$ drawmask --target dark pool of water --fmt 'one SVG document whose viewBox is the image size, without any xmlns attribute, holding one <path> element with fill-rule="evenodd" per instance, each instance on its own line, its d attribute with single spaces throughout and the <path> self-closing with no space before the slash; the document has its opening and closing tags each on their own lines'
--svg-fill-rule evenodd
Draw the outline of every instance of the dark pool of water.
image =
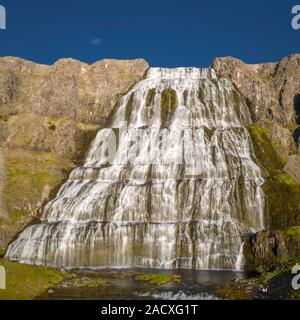
<svg viewBox="0 0 300 320">
<path fill-rule="evenodd" d="M 217 291 L 235 278 L 244 278 L 250 276 L 246 273 L 230 271 L 175 270 L 147 269 L 124 269 L 120 270 L 112 269 L 105 269 L 103 270 L 80 270 L 80 272 L 76 272 L 78 278 L 91 279 L 101 278 L 109 280 L 110 284 L 106 286 L 89 287 L 88 285 L 84 286 L 76 287 L 71 284 L 61 285 L 55 287 L 46 294 L 39 298 L 44 299 L 106 299 L 110 300 L 119 299 L 123 300 L 130 299 L 156 299 L 161 300 L 168 299 L 177 300 L 184 299 L 207 300 L 205 299 L 213 300 L 222 298 Z M 180 275 L 181 279 L 180 283 L 171 282 L 158 286 L 145 282 L 135 280 L 134 274 L 169 274 Z"/>
</svg>

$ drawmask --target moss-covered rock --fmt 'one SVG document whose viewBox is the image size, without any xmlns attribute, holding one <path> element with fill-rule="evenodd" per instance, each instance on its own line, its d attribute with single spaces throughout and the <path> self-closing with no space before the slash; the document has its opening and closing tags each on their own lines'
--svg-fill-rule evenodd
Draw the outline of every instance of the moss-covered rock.
<svg viewBox="0 0 300 320">
<path fill-rule="evenodd" d="M 2 121 L 7 122 L 9 120 L 10 116 L 11 115 L 0 115 L 0 121 Z"/>
<path fill-rule="evenodd" d="M 11 262 L 5 259 L 0 259 L 0 264 L 5 268 L 6 274 L 6 290 L 0 290 L 0 300 L 27 300 L 35 298 L 46 291 L 51 287 L 56 284 L 64 280 L 66 274 L 54 269 L 45 268 L 43 267 L 26 265 L 17 263 Z"/>
<path fill-rule="evenodd" d="M 271 140 L 268 132 L 268 128 L 262 127 L 257 123 L 248 127 L 256 157 L 260 165 L 264 168 L 266 180 L 263 189 L 266 195 L 267 206 L 266 221 L 268 227 L 277 229 L 284 228 L 295 225 L 300 225 L 300 186 L 294 178 L 289 175 L 284 171 L 284 166 L 286 161 L 278 152 L 278 146 L 276 150 L 275 144 L 279 142 Z"/>
<path fill-rule="evenodd" d="M 230 300 L 248 300 L 252 298 L 250 290 L 245 290 L 245 288 L 243 288 L 235 286 L 228 286 L 217 289 L 217 293 L 223 298 L 221 299 Z"/>
<path fill-rule="evenodd" d="M 67 280 L 64 284 L 65 286 L 74 287 L 82 287 L 95 288 L 103 286 L 107 286 L 111 284 L 109 280 L 97 277 L 71 277 L 71 279 Z"/>
<path fill-rule="evenodd" d="M 270 228 L 277 229 L 300 225 L 300 185 L 295 183 L 295 181 L 290 177 L 284 174 L 279 175 L 274 177 L 270 177 L 266 182 L 263 187 L 265 193 L 267 198 L 267 207 L 268 211 L 266 216 L 267 224 Z"/>
<path fill-rule="evenodd" d="M 256 124 L 248 126 L 249 133 L 250 133 L 253 146 L 255 154 L 259 162 L 266 171 L 271 175 L 275 172 L 280 172 L 284 165 L 284 160 L 279 157 L 273 145 L 268 136 L 267 129 Z"/>
<path fill-rule="evenodd" d="M 173 282 L 180 283 L 181 281 L 181 277 L 180 275 L 166 274 L 139 274 L 135 276 L 135 280 L 146 282 L 153 284 L 158 286 L 163 285 L 167 283 Z"/>
<path fill-rule="evenodd" d="M 300 255 L 300 226 L 298 227 L 290 227 L 285 229 L 275 230 L 264 230 L 258 232 L 245 243 L 244 248 L 245 259 L 250 263 L 253 268 L 260 273 L 268 271 L 290 260 L 297 259 Z"/>
<path fill-rule="evenodd" d="M 161 124 L 163 127 L 169 124 L 175 111 L 177 107 L 177 103 L 176 92 L 172 89 L 165 89 L 161 94 L 161 102 L 160 106 L 161 120 Z"/>
<path fill-rule="evenodd" d="M 272 266 L 272 268 L 261 268 L 260 274 L 253 274 L 250 278 L 240 279 L 235 279 L 224 287 L 220 288 L 219 293 L 223 298 L 236 300 L 237 299 L 288 299 L 299 300 L 300 298 L 299 292 L 292 288 L 291 283 L 293 275 L 291 271 L 296 264 L 300 264 L 300 256 L 296 257 L 283 257 L 278 259 L 277 263 Z M 268 293 L 267 295 L 263 293 L 263 288 L 268 288 Z"/>
<path fill-rule="evenodd" d="M 5 194 L 6 207 L 8 218 L 6 219 L 0 218 L 0 247 L 5 248 L 9 241 L 11 241 L 15 234 L 25 227 L 32 219 L 31 215 L 45 202 L 51 198 L 51 191 L 61 184 L 67 176 L 70 171 L 73 167 L 71 160 L 61 157 L 54 153 L 44 152 L 39 152 L 20 149 L 5 149 L 3 153 L 5 154 L 5 177 L 6 175 Z"/>
</svg>

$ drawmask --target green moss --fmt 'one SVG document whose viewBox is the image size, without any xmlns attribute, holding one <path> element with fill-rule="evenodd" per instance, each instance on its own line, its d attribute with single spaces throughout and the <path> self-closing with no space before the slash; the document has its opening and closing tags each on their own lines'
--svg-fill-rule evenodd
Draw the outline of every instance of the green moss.
<svg viewBox="0 0 300 320">
<path fill-rule="evenodd" d="M 300 227 L 291 227 L 286 230 L 286 235 L 294 239 L 294 240 L 298 240 L 299 239 L 300 241 Z"/>
<path fill-rule="evenodd" d="M 284 159 L 280 158 L 275 149 L 267 134 L 267 129 L 256 125 L 249 125 L 248 128 L 251 138 L 255 154 L 260 164 L 271 174 L 275 171 L 281 171 L 284 165 Z"/>
<path fill-rule="evenodd" d="M 25 215 L 26 214 L 25 212 L 20 210 L 15 210 L 17 211 L 12 212 L 10 215 L 12 219 L 17 219 Z"/>
<path fill-rule="evenodd" d="M 26 300 L 33 299 L 49 289 L 49 288 L 63 280 L 66 275 L 56 270 L 37 266 L 33 266 L 11 262 L 5 259 L 0 259 L 0 265 L 4 266 L 6 271 L 6 290 L 0 290 L 0 300 Z"/>
<path fill-rule="evenodd" d="M 239 94 L 234 89 L 232 92 L 232 98 L 235 105 L 235 106 L 239 106 L 241 103 L 241 98 Z"/>
<path fill-rule="evenodd" d="M 290 272 L 293 267 L 300 262 L 300 257 L 281 257 L 278 262 L 275 269 L 272 270 L 261 274 L 258 278 L 258 281 L 262 283 L 267 283 L 276 278 L 287 272 Z"/>
<path fill-rule="evenodd" d="M 247 261 L 252 262 L 253 258 L 254 258 L 253 255 L 249 241 L 246 241 L 244 244 L 243 249 L 243 253 L 244 257 L 246 260 Z"/>
<path fill-rule="evenodd" d="M 250 133 L 255 154 L 258 161 L 265 170 L 266 180 L 263 189 L 266 195 L 267 205 L 267 223 L 270 228 L 285 228 L 289 226 L 300 224 L 300 213 L 299 209 L 300 201 L 300 186 L 294 179 L 284 172 L 283 168 L 285 161 L 279 156 L 274 147 L 274 142 L 268 138 L 267 129 L 254 124 L 248 127 Z"/>
<path fill-rule="evenodd" d="M 176 91 L 175 91 L 171 89 L 165 89 L 161 94 L 161 101 L 160 108 L 161 118 L 161 122 L 162 126 L 167 126 L 170 121 L 177 107 Z"/>
<path fill-rule="evenodd" d="M 0 115 L 0 121 L 8 122 L 7 121 L 9 120 L 10 116 L 8 115 Z"/>
<path fill-rule="evenodd" d="M 21 150 L 6 150 L 7 158 L 6 164 L 7 172 L 7 178 L 6 195 L 8 210 L 12 216 L 15 227 L 17 227 L 18 220 L 41 204 L 43 198 L 47 196 L 47 192 L 53 189 L 60 184 L 67 175 L 72 166 L 71 162 L 51 153 L 37 152 Z"/>
<path fill-rule="evenodd" d="M 161 285 L 172 282 L 180 283 L 181 281 L 181 277 L 180 275 L 164 274 L 140 274 L 135 277 L 135 280 L 141 281 L 160 286 Z"/>
<path fill-rule="evenodd" d="M 28 214 L 24 211 L 20 210 L 17 210 L 10 213 L 11 223 L 13 225 L 15 225 L 19 222 L 17 221 Z"/>
<path fill-rule="evenodd" d="M 232 300 L 246 300 L 251 299 L 251 295 L 243 288 L 231 287 L 224 287 L 218 289 L 218 293 L 223 299 Z"/>
<path fill-rule="evenodd" d="M 80 133 L 77 139 L 76 138 L 76 143 L 77 159 L 73 159 L 77 165 L 82 165 L 92 142 L 96 135 L 100 127 L 96 126 L 90 126 L 80 125 L 79 127 Z"/>
<path fill-rule="evenodd" d="M 107 286 L 111 284 L 111 283 L 109 280 L 100 278 L 90 278 L 84 277 L 82 278 L 76 278 L 76 279 L 71 281 L 71 286 L 78 287 L 85 287 L 94 288 L 103 286 Z"/>
<path fill-rule="evenodd" d="M 294 257 L 278 257 L 278 261 L 276 265 L 272 267 L 271 271 L 264 272 L 259 275 L 253 276 L 249 278 L 245 279 L 236 279 L 224 288 L 219 288 L 219 294 L 227 299 L 256 299 L 261 296 L 262 289 L 267 283 L 271 288 L 275 282 L 280 283 L 286 283 L 287 279 L 286 275 L 290 276 L 291 270 L 295 265 L 300 263 L 300 257 L 296 256 Z M 291 291 L 295 292 L 291 287 Z M 243 293 L 246 295 L 243 297 Z"/>
<path fill-rule="evenodd" d="M 147 106 L 151 106 L 153 102 L 156 92 L 156 90 L 154 89 L 150 89 L 148 92 L 146 100 L 146 104 Z"/>
<path fill-rule="evenodd" d="M 295 124 L 291 124 L 284 126 L 284 127 L 290 131 L 291 135 L 295 133 L 294 132 L 299 128 L 299 125 Z"/>
<path fill-rule="evenodd" d="M 300 185 L 287 183 L 282 179 L 277 179 L 277 175 L 275 178 L 270 177 L 264 185 L 263 189 L 267 197 L 268 213 L 268 221 L 269 227 L 277 229 L 285 228 L 291 226 L 300 224 L 299 206 L 300 204 Z"/>
<path fill-rule="evenodd" d="M 49 130 L 54 131 L 56 130 L 56 126 L 53 122 L 52 124 L 49 120 L 48 125 Z"/>
<path fill-rule="evenodd" d="M 285 173 L 281 173 L 275 177 L 278 181 L 284 184 L 290 185 L 294 185 L 297 184 L 297 183 L 294 178 Z"/>
</svg>

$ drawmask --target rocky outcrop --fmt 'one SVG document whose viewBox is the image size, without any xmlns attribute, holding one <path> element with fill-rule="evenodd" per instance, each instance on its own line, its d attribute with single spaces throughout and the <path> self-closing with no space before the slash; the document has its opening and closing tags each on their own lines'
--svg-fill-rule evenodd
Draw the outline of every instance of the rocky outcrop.
<svg viewBox="0 0 300 320">
<path fill-rule="evenodd" d="M 291 155 L 288 159 L 284 167 L 284 169 L 290 176 L 294 178 L 297 183 L 300 183 L 300 155 L 298 155 L 294 154 L 296 155 Z"/>
<path fill-rule="evenodd" d="M 300 255 L 300 227 L 292 227 L 282 230 L 264 230 L 257 233 L 245 243 L 244 248 L 244 252 L 248 264 L 248 268 L 253 269 L 261 273 L 268 271 L 286 260 Z"/>
<path fill-rule="evenodd" d="M 231 57 L 220 58 L 214 59 L 213 66 L 217 73 L 221 76 L 230 78 L 241 93 L 248 101 L 251 113 L 254 121 L 269 119 L 284 125 L 292 124 L 296 123 L 300 125 L 300 55 L 291 55 L 283 59 L 278 63 L 255 64 L 253 65 L 246 64 L 239 60 Z"/>
<path fill-rule="evenodd" d="M 60 59 L 52 66 L 41 65 L 18 58 L 8 57 L 0 58 L 0 114 L 5 115 L 12 115 L 26 112 L 48 117 L 69 118 L 80 122 L 84 122 L 102 125 L 106 122 L 120 96 L 129 90 L 132 85 L 142 78 L 148 67 L 147 62 L 142 59 L 118 61 L 119 60 L 102 60 L 91 65 L 86 64 L 72 59 Z"/>
<path fill-rule="evenodd" d="M 99 128 L 107 123 L 120 96 L 126 92 L 137 82 L 142 79 L 148 67 L 147 62 L 142 59 L 132 60 L 103 60 L 90 65 L 71 59 L 61 59 L 52 66 L 42 65 L 14 57 L 5 57 L 0 59 L 0 176 L 5 178 L 5 183 L 0 181 L 0 249 L 5 247 L 12 237 L 32 219 L 32 215 L 37 216 L 38 208 L 52 197 L 56 189 L 66 178 L 73 167 L 81 163 L 92 140 Z"/>
</svg>

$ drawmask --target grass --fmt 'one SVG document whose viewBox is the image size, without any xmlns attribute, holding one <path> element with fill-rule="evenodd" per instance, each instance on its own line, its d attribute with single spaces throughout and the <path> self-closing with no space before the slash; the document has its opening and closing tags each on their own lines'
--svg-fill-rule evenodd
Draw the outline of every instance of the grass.
<svg viewBox="0 0 300 320">
<path fill-rule="evenodd" d="M 5 221 L 0 229 L 0 236 L 5 237 L 6 242 L 29 222 L 31 212 L 39 207 L 49 196 L 49 192 L 60 185 L 65 178 L 72 166 L 71 162 L 52 153 L 40 152 L 17 149 L 6 149 L 6 169 L 7 183 L 5 193 L 7 204 L 7 210 L 10 216 L 10 221 Z"/>
<path fill-rule="evenodd" d="M 277 264 L 275 269 L 271 271 L 266 272 L 262 274 L 258 277 L 258 281 L 261 283 L 266 283 L 287 272 L 290 272 L 291 270 L 295 265 L 300 263 L 300 257 L 282 257 L 280 262 Z"/>
<path fill-rule="evenodd" d="M 5 259 L 0 259 L 0 265 L 4 266 L 6 273 L 6 290 L 0 290 L 0 300 L 31 300 L 35 298 L 46 291 L 54 285 L 63 281 L 66 276 L 67 275 L 55 269 L 46 268 L 38 266 L 34 266 L 22 264 L 11 262 Z"/>
<path fill-rule="evenodd" d="M 24 211 L 20 210 L 17 210 L 10 213 L 11 222 L 12 226 L 15 226 L 18 222 L 19 218 L 20 220 L 21 218 L 26 216 L 28 214 Z"/>
</svg>

